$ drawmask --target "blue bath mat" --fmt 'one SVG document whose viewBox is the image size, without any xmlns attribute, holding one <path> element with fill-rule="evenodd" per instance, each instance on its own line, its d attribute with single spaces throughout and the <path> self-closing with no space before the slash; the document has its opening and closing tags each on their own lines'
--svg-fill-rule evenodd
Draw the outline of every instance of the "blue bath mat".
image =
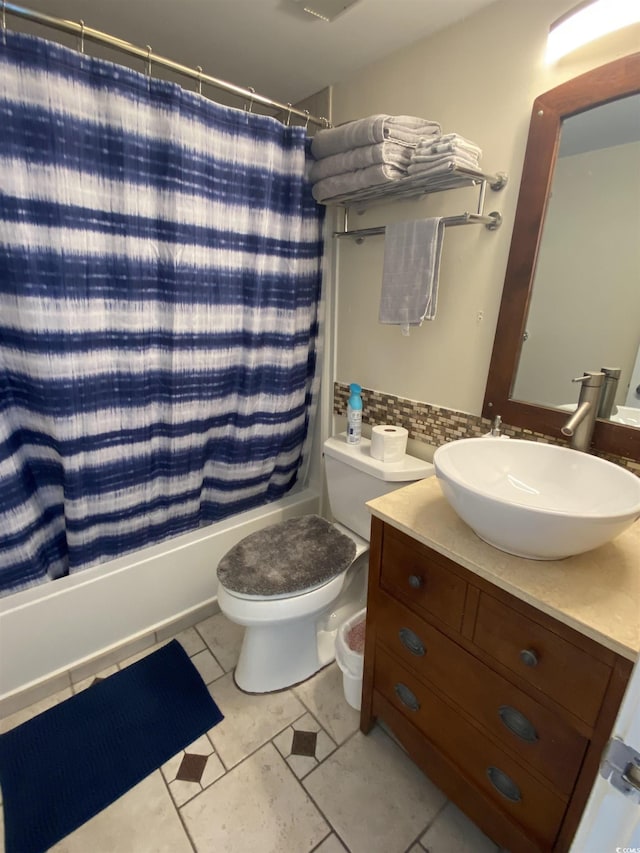
<svg viewBox="0 0 640 853">
<path fill-rule="evenodd" d="M 194 666 L 180 644 L 174 639 L 166 646 L 8 732 L 0 736 L 0 783 L 3 795 L 6 853 L 41 853 L 99 812 L 184 748 L 218 723 L 223 717 Z"/>
</svg>

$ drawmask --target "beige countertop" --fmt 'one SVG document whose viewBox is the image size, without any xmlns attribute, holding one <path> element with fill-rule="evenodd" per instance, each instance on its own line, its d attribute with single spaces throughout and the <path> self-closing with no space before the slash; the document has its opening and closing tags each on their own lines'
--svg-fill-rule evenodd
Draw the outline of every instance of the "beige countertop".
<svg viewBox="0 0 640 853">
<path fill-rule="evenodd" d="M 394 491 L 367 503 L 372 514 L 483 578 L 628 659 L 635 661 L 640 651 L 640 521 L 608 544 L 590 552 L 562 560 L 534 561 L 507 554 L 485 543 L 462 521 L 444 498 L 436 477 L 431 477 Z"/>
</svg>

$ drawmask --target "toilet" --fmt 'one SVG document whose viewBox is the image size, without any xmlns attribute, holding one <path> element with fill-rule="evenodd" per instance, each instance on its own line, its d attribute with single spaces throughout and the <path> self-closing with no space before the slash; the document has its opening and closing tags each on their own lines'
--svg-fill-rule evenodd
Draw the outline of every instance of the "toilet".
<svg viewBox="0 0 640 853">
<path fill-rule="evenodd" d="M 408 455 L 396 462 L 382 462 L 370 456 L 370 440 L 363 438 L 358 445 L 347 445 L 345 433 L 329 438 L 324 444 L 324 460 L 330 507 L 335 521 L 331 523 L 317 515 L 306 515 L 275 524 L 247 536 L 225 554 L 218 567 L 218 601 L 221 611 L 231 621 L 246 628 L 235 673 L 236 686 L 248 693 L 263 693 L 283 689 L 303 681 L 334 660 L 336 631 L 344 621 L 366 606 L 370 517 L 366 502 L 410 483 L 434 475 L 433 465 Z"/>
</svg>

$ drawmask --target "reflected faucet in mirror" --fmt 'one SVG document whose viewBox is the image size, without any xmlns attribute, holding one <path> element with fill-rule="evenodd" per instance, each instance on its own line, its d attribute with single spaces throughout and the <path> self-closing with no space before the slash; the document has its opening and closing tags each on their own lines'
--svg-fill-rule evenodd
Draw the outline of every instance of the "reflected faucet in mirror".
<svg viewBox="0 0 640 853">
<path fill-rule="evenodd" d="M 605 379 L 605 372 L 585 371 L 582 376 L 571 381 L 581 383 L 578 405 L 576 410 L 561 428 L 562 434 L 571 438 L 571 447 L 577 450 L 588 451 L 590 446 L 596 419 L 598 415 L 600 401 Z"/>
<path fill-rule="evenodd" d="M 621 373 L 621 368 L 610 368 L 602 367 L 601 370 L 604 375 L 604 386 L 600 398 L 597 416 L 598 418 L 609 419 L 612 415 L 619 381 Z"/>
</svg>

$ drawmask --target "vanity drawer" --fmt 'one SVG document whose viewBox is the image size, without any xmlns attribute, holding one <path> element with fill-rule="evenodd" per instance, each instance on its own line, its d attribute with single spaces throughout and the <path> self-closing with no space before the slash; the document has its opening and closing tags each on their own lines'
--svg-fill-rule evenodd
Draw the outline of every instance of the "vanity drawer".
<svg viewBox="0 0 640 853">
<path fill-rule="evenodd" d="M 468 715 L 472 717 L 495 738 L 498 744 L 548 779 L 560 793 L 569 794 L 577 777 L 588 742 L 564 720 L 485 665 L 407 608 L 380 592 L 376 601 L 376 639 L 419 677 L 447 696 Z"/>
<path fill-rule="evenodd" d="M 377 649 L 375 666 L 375 689 L 388 701 L 440 751 L 450 759 L 467 779 L 493 801 L 499 809 L 516 821 L 547 848 L 551 847 L 556 836 L 566 808 L 566 799 L 542 784 L 477 728 L 461 716 L 448 704 L 434 694 L 408 670 L 382 649 Z"/>
<path fill-rule="evenodd" d="M 402 534 L 386 527 L 382 553 L 381 574 L 381 586 L 391 594 L 398 597 L 409 607 L 417 612 L 435 617 L 456 630 L 460 630 L 466 595 L 466 582 L 457 574 L 449 569 L 450 561 L 427 548 L 416 543 Z"/>
<path fill-rule="evenodd" d="M 610 667 L 556 633 L 483 592 L 480 598 L 473 639 L 476 645 L 502 664 L 590 725 L 595 723 L 607 688 L 611 671 Z"/>
</svg>

